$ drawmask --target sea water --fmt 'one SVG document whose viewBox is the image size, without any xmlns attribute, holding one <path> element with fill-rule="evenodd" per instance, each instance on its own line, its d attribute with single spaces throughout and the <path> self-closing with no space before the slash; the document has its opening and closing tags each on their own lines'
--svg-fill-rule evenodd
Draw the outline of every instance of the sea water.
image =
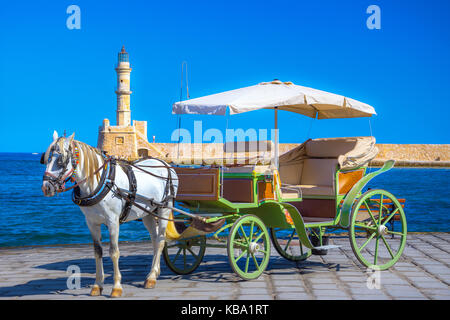
<svg viewBox="0 0 450 320">
<path fill-rule="evenodd" d="M 51 198 L 44 197 L 41 190 L 42 177 L 46 167 L 40 164 L 40 154 L 22 153 L 0 153 L 0 246 L 46 245 L 59 244 L 88 243 L 92 241 L 83 215 L 79 208 L 71 200 L 71 192 L 63 193 Z M 450 231 L 450 169 L 394 168 L 386 173 L 379 175 L 370 182 L 368 187 L 388 190 L 398 198 L 406 198 L 405 212 L 407 217 L 408 231 Z M 121 225 L 119 241 L 129 241 L 150 240 L 149 234 L 141 222 L 133 221 Z M 108 242 L 109 238 L 106 228 L 102 226 L 102 238 Z"/>
</svg>

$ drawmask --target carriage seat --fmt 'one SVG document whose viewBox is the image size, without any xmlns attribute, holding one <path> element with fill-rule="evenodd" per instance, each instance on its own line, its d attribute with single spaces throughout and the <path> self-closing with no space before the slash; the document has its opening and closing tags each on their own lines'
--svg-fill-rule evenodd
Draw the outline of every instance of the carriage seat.
<svg viewBox="0 0 450 320">
<path fill-rule="evenodd" d="M 297 160 L 290 163 L 284 163 L 280 164 L 280 179 L 283 184 L 287 184 L 286 189 L 295 186 L 300 188 L 303 196 L 334 196 L 336 193 L 336 186 L 335 177 L 336 171 L 339 167 L 338 157 L 347 153 L 354 149 L 357 141 L 351 138 L 333 138 L 331 139 L 320 139 L 310 140 L 306 142 L 304 150 L 305 153 L 301 160 Z"/>
<path fill-rule="evenodd" d="M 292 164 L 285 166 L 280 166 L 280 178 L 282 185 L 281 190 L 284 198 L 291 193 L 293 189 L 300 188 L 303 196 L 331 196 L 335 195 L 334 178 L 338 163 L 337 159 L 328 159 L 308 158 L 299 163 Z"/>
<path fill-rule="evenodd" d="M 337 159 L 323 159 L 309 158 L 304 160 L 301 173 L 301 179 L 299 184 L 303 195 L 310 196 L 316 196 L 320 195 L 327 196 L 331 196 L 335 195 L 334 186 L 334 179 L 336 170 L 338 163 Z"/>
</svg>

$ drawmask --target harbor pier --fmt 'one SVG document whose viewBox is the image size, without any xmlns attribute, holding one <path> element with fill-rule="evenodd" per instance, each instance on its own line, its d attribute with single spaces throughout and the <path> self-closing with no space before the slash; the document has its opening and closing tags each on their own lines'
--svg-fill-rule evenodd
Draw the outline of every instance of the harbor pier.
<svg viewBox="0 0 450 320">
<path fill-rule="evenodd" d="M 323 256 L 312 256 L 305 261 L 299 262 L 290 262 L 279 256 L 273 248 L 268 268 L 259 279 L 244 282 L 233 273 L 229 264 L 225 249 L 215 248 L 207 248 L 203 262 L 192 274 L 180 276 L 171 272 L 162 259 L 161 264 L 162 271 L 154 289 L 144 289 L 143 284 L 146 276 L 150 269 L 152 258 L 152 247 L 150 241 L 120 243 L 120 267 L 122 275 L 123 295 L 121 299 L 176 300 L 287 300 L 323 300 L 360 299 L 401 300 L 410 299 L 431 300 L 450 299 L 450 233 L 409 233 L 406 247 L 399 261 L 390 269 L 377 274 L 362 267 L 355 258 L 346 235 L 335 235 L 330 237 L 330 244 L 340 245 L 340 248 L 329 250 L 328 254 Z M 0 248 L 0 299 L 6 300 L 19 299 L 108 299 L 113 284 L 112 273 L 112 263 L 105 250 L 104 262 L 105 270 L 105 285 L 102 296 L 96 297 L 89 296 L 90 288 L 95 280 L 95 262 L 92 244 L 75 244 L 73 245 L 35 246 L 8 248 Z"/>
</svg>

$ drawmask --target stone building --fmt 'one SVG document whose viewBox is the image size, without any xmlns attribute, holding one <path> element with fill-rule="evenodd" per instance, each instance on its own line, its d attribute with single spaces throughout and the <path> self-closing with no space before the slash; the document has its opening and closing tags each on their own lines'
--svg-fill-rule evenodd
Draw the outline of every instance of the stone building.
<svg viewBox="0 0 450 320">
<path fill-rule="evenodd" d="M 117 74 L 117 89 L 115 92 L 117 96 L 116 122 L 115 126 L 110 125 L 110 121 L 104 118 L 102 126 L 99 127 L 99 131 L 97 147 L 111 155 L 117 156 L 131 160 L 134 160 L 140 157 L 147 156 L 152 148 L 147 139 L 147 121 L 141 121 L 131 120 L 131 113 L 130 96 L 132 92 L 130 89 L 130 79 L 131 69 L 129 60 L 129 56 L 124 47 L 118 54 L 118 63 L 115 69 Z"/>
</svg>

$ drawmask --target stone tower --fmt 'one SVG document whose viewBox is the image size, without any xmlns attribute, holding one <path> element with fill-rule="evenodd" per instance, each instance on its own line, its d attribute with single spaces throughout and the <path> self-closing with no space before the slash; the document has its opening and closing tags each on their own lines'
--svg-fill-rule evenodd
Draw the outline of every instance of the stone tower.
<svg viewBox="0 0 450 320">
<path fill-rule="evenodd" d="M 123 46 L 121 50 L 118 54 L 118 61 L 115 69 L 117 74 L 117 87 L 115 92 L 117 96 L 116 121 L 116 125 L 111 127 L 109 119 L 104 119 L 102 126 L 99 127 L 99 131 L 97 147 L 102 150 L 107 152 L 108 154 L 132 160 L 149 155 L 149 151 L 153 149 L 151 144 L 147 141 L 147 121 L 131 121 L 130 94 L 131 96 L 130 85 L 130 75 L 131 71 L 129 57 Z"/>
<path fill-rule="evenodd" d="M 131 126 L 130 96 L 132 92 L 130 90 L 130 74 L 132 69 L 130 68 L 129 55 L 125 50 L 124 45 L 121 50 L 118 54 L 118 60 L 117 67 L 115 68 L 117 75 L 117 89 L 115 92 L 117 95 L 117 126 Z"/>
</svg>

